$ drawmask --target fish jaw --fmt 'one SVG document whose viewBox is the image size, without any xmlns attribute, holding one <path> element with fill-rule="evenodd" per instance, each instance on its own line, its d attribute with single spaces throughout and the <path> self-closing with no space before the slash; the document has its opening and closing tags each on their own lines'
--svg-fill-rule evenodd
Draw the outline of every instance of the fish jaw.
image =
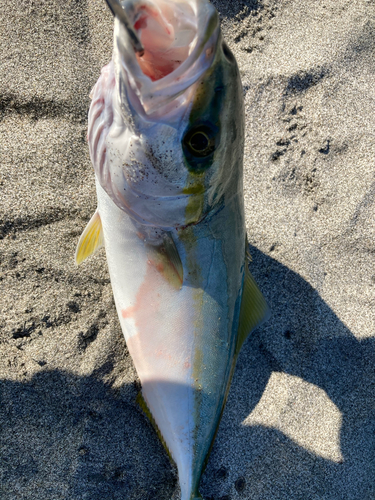
<svg viewBox="0 0 375 500">
<path fill-rule="evenodd" d="M 146 247 L 137 234 L 137 228 L 127 214 L 119 209 L 97 183 L 98 208 L 102 222 L 108 264 L 117 310 L 129 350 L 142 384 L 142 394 L 171 455 L 178 468 L 182 500 L 198 498 L 198 487 L 201 473 L 219 422 L 229 385 L 234 357 L 243 274 L 244 248 L 244 234 L 243 213 L 241 203 L 226 208 L 206 225 L 177 231 L 173 236 L 181 258 L 186 276 L 181 291 L 171 287 L 149 258 Z M 228 221 L 230 217 L 230 231 L 222 229 L 224 220 Z M 241 242 L 233 245 L 233 229 Z"/>
<path fill-rule="evenodd" d="M 145 48 L 145 53 L 141 58 L 132 48 L 127 31 L 119 21 L 115 18 L 114 33 L 114 51 L 113 56 L 121 101 L 128 104 L 140 115 L 152 120 L 160 120 L 167 116 L 169 121 L 175 116 L 180 115 L 181 111 L 190 101 L 192 86 L 210 66 L 214 58 L 219 34 L 219 19 L 216 9 L 206 0 L 149 0 L 135 1 L 123 2 L 124 8 L 137 31 L 141 41 Z"/>
</svg>

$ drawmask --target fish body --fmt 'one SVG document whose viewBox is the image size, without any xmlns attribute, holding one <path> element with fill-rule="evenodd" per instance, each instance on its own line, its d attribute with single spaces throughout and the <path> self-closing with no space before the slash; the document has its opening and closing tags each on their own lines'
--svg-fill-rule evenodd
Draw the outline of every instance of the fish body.
<svg viewBox="0 0 375 500">
<path fill-rule="evenodd" d="M 223 231 L 230 221 L 237 225 L 238 232 L 243 233 L 242 221 L 238 221 L 236 201 L 232 206 L 226 207 L 208 223 L 179 230 L 174 230 L 172 234 L 181 258 L 185 278 L 181 290 L 170 285 L 151 260 L 150 254 L 128 216 L 116 206 L 98 185 L 98 206 L 102 222 L 109 269 L 118 313 L 129 351 L 133 359 L 142 384 L 142 395 L 165 442 L 166 446 L 178 468 L 183 500 L 190 499 L 193 492 L 196 497 L 201 470 L 214 436 L 227 392 L 236 344 L 244 261 L 244 233 L 241 246 L 234 250 L 232 241 L 233 233 L 229 229 Z"/>
<path fill-rule="evenodd" d="M 254 282 L 247 267 L 242 177 L 244 122 L 242 87 L 235 59 L 221 38 L 217 13 L 207 1 L 154 1 L 122 3 L 145 49 L 142 57 L 136 55 L 129 41 L 129 35 L 119 21 L 115 20 L 113 60 L 103 71 L 92 93 L 88 133 L 90 153 L 95 170 L 98 208 L 80 239 L 76 256 L 78 263 L 104 243 L 117 311 L 126 342 L 142 384 L 143 400 L 161 439 L 178 469 L 182 500 L 201 498 L 198 490 L 200 477 L 214 439 L 225 403 L 237 355 L 246 335 L 264 320 L 268 313 L 267 304 Z"/>
</svg>

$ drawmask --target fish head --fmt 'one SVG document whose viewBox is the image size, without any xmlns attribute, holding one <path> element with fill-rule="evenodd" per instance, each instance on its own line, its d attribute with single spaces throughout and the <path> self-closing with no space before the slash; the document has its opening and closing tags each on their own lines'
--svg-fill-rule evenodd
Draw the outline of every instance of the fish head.
<svg viewBox="0 0 375 500">
<path fill-rule="evenodd" d="M 115 18 L 113 63 L 115 86 L 111 103 L 113 107 L 113 123 L 109 129 L 106 141 L 107 153 L 105 175 L 99 175 L 99 181 L 116 204 L 140 223 L 165 229 L 196 224 L 242 188 L 242 167 L 244 124 L 242 88 L 236 61 L 221 36 L 218 14 L 207 0 L 139 0 L 121 2 L 144 50 L 138 54 L 132 46 L 128 31 L 119 20 Z"/>
</svg>

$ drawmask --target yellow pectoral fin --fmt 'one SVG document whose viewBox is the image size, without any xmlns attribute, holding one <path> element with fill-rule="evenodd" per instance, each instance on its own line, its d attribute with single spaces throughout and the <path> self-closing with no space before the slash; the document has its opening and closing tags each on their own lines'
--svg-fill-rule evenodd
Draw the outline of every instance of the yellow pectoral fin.
<svg viewBox="0 0 375 500">
<path fill-rule="evenodd" d="M 157 245 L 148 245 L 148 247 L 150 258 L 150 262 L 164 277 L 172 286 L 178 290 L 181 289 L 183 281 L 183 266 L 176 246 L 170 233 L 164 233 L 161 243 Z"/>
<path fill-rule="evenodd" d="M 103 246 L 103 235 L 101 219 L 98 211 L 96 211 L 90 220 L 80 237 L 77 247 L 75 255 L 76 264 L 79 265 L 89 256 L 94 254 L 97 250 Z"/>
<path fill-rule="evenodd" d="M 257 285 L 248 268 L 247 259 L 245 259 L 245 273 L 243 291 L 240 312 L 239 324 L 236 351 L 237 355 L 248 335 L 270 317 L 270 311 L 268 305 L 263 295 Z"/>
</svg>

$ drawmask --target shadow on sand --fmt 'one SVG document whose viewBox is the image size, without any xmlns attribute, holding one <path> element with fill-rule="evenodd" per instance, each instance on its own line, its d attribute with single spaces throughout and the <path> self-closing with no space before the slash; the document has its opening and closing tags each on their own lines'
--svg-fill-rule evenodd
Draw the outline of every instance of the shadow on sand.
<svg viewBox="0 0 375 500">
<path fill-rule="evenodd" d="M 269 323 L 253 334 L 245 344 L 239 357 L 227 405 L 216 441 L 202 481 L 202 491 L 208 499 L 230 498 L 230 491 L 235 492 L 236 498 L 260 500 L 325 499 L 373 500 L 375 496 L 375 408 L 374 393 L 375 371 L 374 340 L 359 342 L 307 282 L 298 275 L 253 247 L 251 271 L 272 307 L 273 316 Z M 136 387 L 123 391 L 114 391 L 103 383 L 99 376 L 79 377 L 65 372 L 44 371 L 25 384 L 1 380 L 0 435 L 1 464 L 0 469 L 0 496 L 2 500 L 24 499 L 83 500 L 145 500 L 170 498 L 176 486 L 176 475 L 152 428 L 135 403 Z M 275 371 L 295 375 L 323 389 L 342 414 L 340 444 L 343 461 L 338 463 L 319 457 L 301 447 L 278 430 L 261 426 L 243 426 L 242 421 L 249 415 L 261 398 L 270 376 Z"/>
<path fill-rule="evenodd" d="M 330 500 L 346 499 L 371 500 L 375 498 L 375 355 L 375 339 L 369 339 L 359 342 L 309 284 L 297 274 L 255 248 L 250 246 L 252 258 L 251 271 L 269 303 L 272 311 L 272 319 L 247 340 L 240 354 L 226 409 L 202 484 L 204 493 L 216 499 L 215 491 L 229 492 L 236 480 L 240 479 L 238 486 L 243 498 L 261 500 L 321 499 Z M 323 389 L 342 414 L 342 422 L 339 439 L 342 459 L 339 463 L 322 458 L 299 446 L 277 429 L 260 426 L 245 426 L 241 424 L 259 402 L 272 372 L 282 372 L 296 376 Z M 233 463 L 249 477 L 249 484 L 243 484 L 242 477 L 227 477 L 226 471 Z M 323 434 L 323 440 L 326 429 L 319 427 L 316 431 Z M 217 470 L 222 481 L 217 478 Z"/>
</svg>

